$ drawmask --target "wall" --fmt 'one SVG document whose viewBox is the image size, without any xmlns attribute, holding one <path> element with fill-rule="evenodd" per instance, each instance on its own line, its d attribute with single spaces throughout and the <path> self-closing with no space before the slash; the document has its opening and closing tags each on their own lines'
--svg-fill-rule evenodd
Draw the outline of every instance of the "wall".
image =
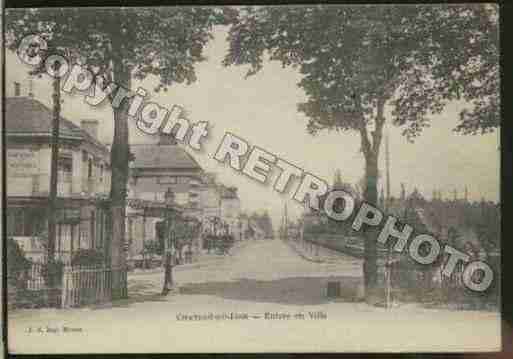
<svg viewBox="0 0 513 359">
<path fill-rule="evenodd" d="M 48 196 L 50 185 L 51 149 L 48 144 L 38 145 L 28 144 L 7 144 L 7 192 L 8 196 Z M 60 156 L 71 158 L 72 173 L 67 174 L 60 171 L 58 179 L 58 195 L 62 197 L 73 196 L 80 196 L 82 192 L 89 195 L 108 194 L 110 189 L 110 170 L 107 165 L 109 159 L 96 157 L 96 164 L 93 168 L 93 177 L 89 181 L 87 159 L 93 158 L 92 154 L 86 152 L 88 158 L 84 159 L 82 148 L 77 146 L 69 146 L 61 145 Z M 100 181 L 100 165 L 104 166 L 103 181 Z"/>
</svg>

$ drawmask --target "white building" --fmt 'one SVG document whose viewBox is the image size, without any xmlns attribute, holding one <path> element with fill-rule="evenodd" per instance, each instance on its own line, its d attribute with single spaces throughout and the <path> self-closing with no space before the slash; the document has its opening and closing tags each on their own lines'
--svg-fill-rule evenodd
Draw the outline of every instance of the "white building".
<svg viewBox="0 0 513 359">
<path fill-rule="evenodd" d="M 21 244 L 27 256 L 40 259 L 45 255 L 44 250 L 47 232 L 51 163 L 52 110 L 32 97 L 17 97 L 6 98 L 5 107 L 7 217 L 7 235 L 14 238 Z M 106 211 L 97 206 L 97 198 L 108 195 L 110 188 L 110 156 L 109 149 L 97 139 L 98 120 L 81 120 L 81 127 L 66 119 L 61 117 L 58 165 L 57 203 L 58 207 L 57 219 L 56 257 L 69 261 L 73 252 L 82 248 L 106 249 L 104 236 Z"/>
</svg>

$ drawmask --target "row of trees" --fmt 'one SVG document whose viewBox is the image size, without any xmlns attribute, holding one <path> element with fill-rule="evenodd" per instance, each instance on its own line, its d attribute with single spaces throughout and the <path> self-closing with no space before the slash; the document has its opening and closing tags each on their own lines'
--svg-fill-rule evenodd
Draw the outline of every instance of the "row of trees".
<svg viewBox="0 0 513 359">
<path fill-rule="evenodd" d="M 297 85 L 305 91 L 308 101 L 298 104 L 298 110 L 310 118 L 306 129 L 314 135 L 322 130 L 355 131 L 361 139 L 361 149 L 365 162 L 365 182 L 363 198 L 367 203 L 377 204 L 378 161 L 385 123 L 389 122 L 402 127 L 407 140 L 414 140 L 430 122 L 430 115 L 441 113 L 449 101 L 460 99 L 466 100 L 470 108 L 461 112 L 457 131 L 475 134 L 489 131 L 499 126 L 499 56 L 496 7 L 483 5 L 450 6 L 442 5 L 369 6 L 315 6 L 286 8 L 274 7 L 253 7 L 242 10 L 230 29 L 229 36 L 230 48 L 225 60 L 226 65 L 250 65 L 249 76 L 261 70 L 266 60 L 275 60 L 297 69 L 303 77 Z M 377 252 L 373 233 L 365 240 L 365 256 L 364 271 L 366 298 L 372 302 L 377 283 Z"/>
<path fill-rule="evenodd" d="M 303 77 L 297 85 L 304 90 L 308 101 L 298 104 L 298 110 L 309 118 L 307 130 L 314 135 L 321 130 L 353 131 L 360 137 L 366 180 L 363 199 L 374 205 L 377 201 L 378 161 L 385 122 L 402 127 L 405 136 L 412 141 L 429 123 L 431 114 L 441 113 L 450 100 L 464 99 L 469 107 L 461 113 L 457 131 L 473 134 L 487 132 L 499 126 L 499 77 L 497 15 L 496 7 L 483 4 L 470 5 L 344 6 L 248 7 L 244 8 L 184 7 L 157 8 L 8 10 L 6 18 L 7 46 L 14 51 L 23 36 L 29 33 L 40 33 L 48 39 L 52 48 L 80 57 L 97 73 L 95 81 L 105 84 L 110 81 L 131 90 L 132 79 L 142 79 L 151 74 L 161 79 L 156 91 L 177 83 L 191 83 L 195 81 L 195 64 L 205 60 L 202 50 L 212 37 L 215 25 L 229 25 L 229 48 L 223 65 L 250 65 L 248 76 L 257 73 L 269 59 L 297 69 Z M 112 173 L 111 196 L 111 234 L 112 260 L 117 264 L 123 263 L 124 214 L 129 155 L 127 113 L 128 101 L 124 101 L 120 107 L 113 108 L 114 134 L 111 152 Z M 375 241 L 365 241 L 365 285 L 367 298 L 371 298 L 377 277 Z"/>
</svg>

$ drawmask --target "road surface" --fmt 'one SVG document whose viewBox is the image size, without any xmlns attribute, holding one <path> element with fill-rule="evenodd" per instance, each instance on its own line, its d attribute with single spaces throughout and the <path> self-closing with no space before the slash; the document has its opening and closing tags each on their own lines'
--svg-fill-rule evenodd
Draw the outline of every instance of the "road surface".
<svg viewBox="0 0 513 359">
<path fill-rule="evenodd" d="M 166 298 L 159 295 L 163 278 L 163 273 L 129 275 L 129 299 L 90 308 L 62 310 L 53 309 L 16 311 L 10 315 L 8 328 L 11 351 L 22 353 L 63 352 L 247 352 L 376 351 L 446 351 L 498 349 L 500 345 L 500 314 L 491 312 L 432 310 L 409 305 L 388 309 L 369 306 L 357 300 L 362 279 L 361 261 L 352 257 L 327 255 L 325 263 L 314 263 L 301 257 L 283 241 L 246 241 L 232 251 L 230 256 L 216 258 L 202 263 L 177 267 L 174 276 L 180 290 Z M 331 301 L 322 293 L 329 279 L 339 280 L 343 284 L 342 297 Z M 63 327 L 77 329 L 64 331 Z"/>
</svg>

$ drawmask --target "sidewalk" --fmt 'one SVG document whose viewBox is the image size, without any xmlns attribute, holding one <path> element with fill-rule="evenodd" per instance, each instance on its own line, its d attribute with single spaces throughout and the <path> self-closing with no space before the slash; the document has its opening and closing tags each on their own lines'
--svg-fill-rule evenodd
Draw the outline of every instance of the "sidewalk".
<svg viewBox="0 0 513 359">
<path fill-rule="evenodd" d="M 301 257 L 306 260 L 317 263 L 322 263 L 326 261 L 319 256 L 320 252 L 320 248 L 316 248 L 315 244 L 301 240 L 295 241 L 297 240 L 286 240 L 285 243 L 295 252 Z"/>
</svg>

